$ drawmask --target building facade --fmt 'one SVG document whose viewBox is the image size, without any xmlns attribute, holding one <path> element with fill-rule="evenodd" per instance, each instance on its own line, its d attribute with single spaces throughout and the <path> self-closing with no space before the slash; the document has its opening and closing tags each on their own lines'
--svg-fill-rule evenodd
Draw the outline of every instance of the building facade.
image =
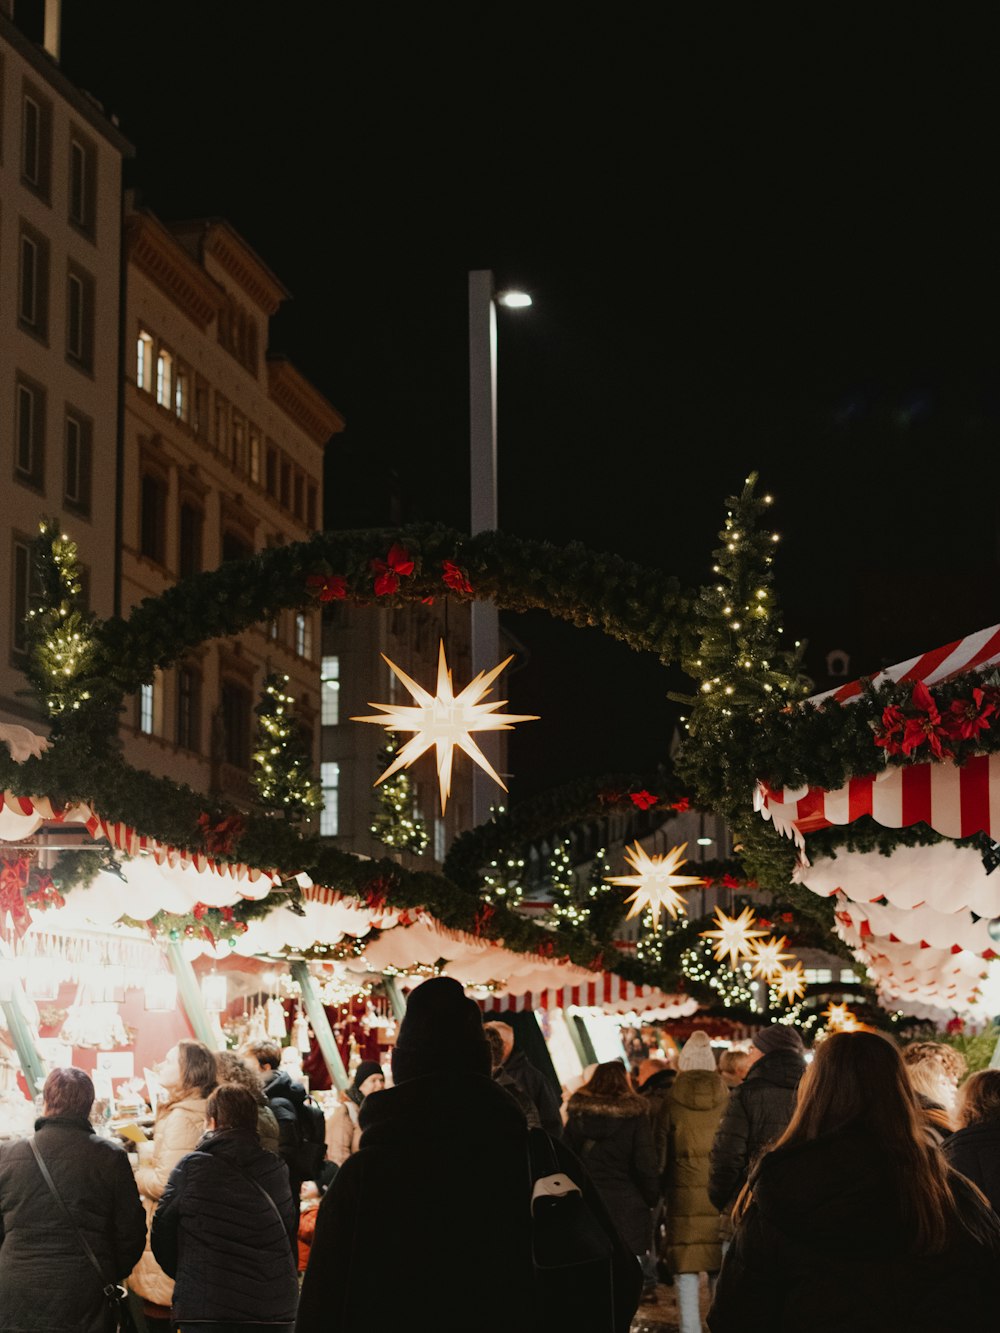
<svg viewBox="0 0 1000 1333">
<path fill-rule="evenodd" d="M 33 600 L 32 545 L 41 517 L 57 517 L 78 544 L 87 601 L 104 618 L 117 611 L 117 483 L 119 439 L 122 169 L 133 149 L 98 107 L 63 76 L 52 56 L 27 39 L 0 6 L 0 618 L 0 721 L 37 724 L 41 713 L 26 688 L 24 618 Z"/>
</svg>

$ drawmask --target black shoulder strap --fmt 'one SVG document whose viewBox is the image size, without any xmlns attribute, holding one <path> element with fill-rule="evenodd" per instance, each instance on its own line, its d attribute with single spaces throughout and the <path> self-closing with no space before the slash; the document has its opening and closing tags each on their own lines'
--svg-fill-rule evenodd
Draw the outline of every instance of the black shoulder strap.
<svg viewBox="0 0 1000 1333">
<path fill-rule="evenodd" d="M 102 1281 L 104 1294 L 110 1298 L 118 1294 L 117 1284 L 108 1281 L 92 1248 L 70 1212 L 68 1207 L 57 1189 L 34 1138 L 29 1138 L 28 1143 L 37 1163 L 46 1185 L 75 1233 L 87 1257 Z"/>
<path fill-rule="evenodd" d="M 287 1227 L 272 1196 L 251 1176 L 226 1158 L 212 1154 L 212 1159 L 223 1163 L 257 1189 L 265 1198 L 281 1224 L 283 1230 Z"/>
</svg>

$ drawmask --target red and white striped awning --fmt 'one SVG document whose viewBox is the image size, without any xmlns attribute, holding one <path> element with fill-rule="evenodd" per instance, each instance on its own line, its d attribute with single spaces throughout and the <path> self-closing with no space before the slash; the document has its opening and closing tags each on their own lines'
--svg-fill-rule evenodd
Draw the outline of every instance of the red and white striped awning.
<svg viewBox="0 0 1000 1333">
<path fill-rule="evenodd" d="M 760 781 L 755 796 L 755 807 L 782 832 L 803 846 L 805 834 L 834 825 L 845 825 L 866 814 L 887 827 L 903 827 L 922 821 L 948 838 L 964 838 L 980 832 L 1000 838 L 1000 754 L 975 756 L 959 767 L 946 761 L 915 763 L 852 777 L 846 785 L 834 791 L 819 787 L 773 788 Z M 876 686 L 887 681 L 938 684 L 966 672 L 1000 664 L 1000 626 L 994 626 L 884 670 L 872 679 Z M 815 705 L 831 699 L 844 705 L 860 697 L 863 687 L 859 680 L 812 697 L 808 702 Z"/>
<path fill-rule="evenodd" d="M 664 1011 L 664 1017 L 686 1017 L 698 1008 L 698 1002 L 687 996 L 670 994 L 650 986 L 638 986 L 612 973 L 606 973 L 583 985 L 516 994 L 500 993 L 477 1000 L 484 1012 L 491 1013 L 562 1009 L 570 1007 L 602 1009 L 609 1013 Z"/>
</svg>

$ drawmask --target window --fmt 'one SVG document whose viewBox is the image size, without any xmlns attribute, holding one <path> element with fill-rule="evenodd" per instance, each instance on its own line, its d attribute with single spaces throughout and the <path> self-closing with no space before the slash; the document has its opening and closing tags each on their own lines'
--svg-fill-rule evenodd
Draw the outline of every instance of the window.
<svg viewBox="0 0 1000 1333">
<path fill-rule="evenodd" d="M 222 561 L 247 559 L 254 553 L 252 544 L 244 535 L 231 529 L 226 529 L 223 534 L 222 545 Z"/>
<path fill-rule="evenodd" d="M 165 561 L 167 487 L 163 479 L 154 473 L 145 472 L 141 480 L 140 521 L 140 554 L 162 565 Z"/>
<path fill-rule="evenodd" d="M 95 147 L 73 128 L 70 135 L 69 190 L 69 221 L 90 236 L 94 233 L 96 218 L 96 165 L 97 159 Z"/>
<path fill-rule="evenodd" d="M 154 734 L 154 686 L 151 682 L 140 686 L 138 697 L 138 728 L 140 732 L 149 735 Z"/>
<path fill-rule="evenodd" d="M 69 268 L 67 294 L 67 356 L 71 361 L 88 370 L 93 369 L 94 317 L 94 283 L 92 278 L 72 263 Z"/>
<path fill-rule="evenodd" d="M 339 656 L 323 656 L 321 662 L 321 726 L 339 726 L 339 690 L 340 686 L 339 663 Z"/>
<path fill-rule="evenodd" d="M 21 327 L 41 338 L 46 338 L 48 333 L 48 300 L 49 248 L 47 240 L 23 224 L 20 237 L 20 260 L 18 310 L 18 317 Z"/>
<path fill-rule="evenodd" d="M 246 419 L 243 414 L 234 409 L 232 413 L 232 460 L 236 468 L 242 472 L 246 471 L 247 464 L 246 459 Z"/>
<path fill-rule="evenodd" d="M 259 484 L 260 480 L 261 440 L 261 433 L 259 428 L 250 422 L 248 432 L 248 445 L 249 449 L 248 462 L 248 474 L 252 482 Z"/>
<path fill-rule="evenodd" d="M 340 766 L 339 762 L 323 762 L 320 766 L 320 779 L 323 802 L 323 806 L 320 816 L 320 836 L 336 836 L 339 832 L 339 788 Z"/>
<path fill-rule="evenodd" d="M 175 377 L 174 398 L 174 411 L 177 418 L 185 422 L 189 422 L 190 410 L 190 377 L 186 366 L 178 364 Z"/>
<path fill-rule="evenodd" d="M 293 511 L 295 518 L 301 521 L 303 517 L 304 505 L 304 479 L 301 473 L 296 473 L 294 478 L 293 495 Z"/>
<path fill-rule="evenodd" d="M 52 117 L 52 104 L 33 87 L 25 82 L 22 104 L 21 180 L 48 202 L 50 193 L 51 171 Z"/>
<path fill-rule="evenodd" d="M 267 494 L 273 498 L 277 498 L 277 480 L 278 462 L 276 449 L 269 444 L 266 452 L 265 475 L 265 487 Z"/>
<path fill-rule="evenodd" d="M 202 571 L 202 548 L 203 514 L 200 508 L 188 501 L 181 502 L 179 514 L 179 551 L 178 566 L 180 577 L 186 577 Z"/>
<path fill-rule="evenodd" d="M 280 468 L 280 502 L 283 507 L 288 508 L 290 504 L 291 480 L 291 464 L 286 460 L 282 458 Z"/>
<path fill-rule="evenodd" d="M 34 571 L 33 549 L 30 539 L 14 536 L 12 570 L 13 577 L 12 600 L 12 649 L 15 654 L 24 654 L 27 650 L 26 618 L 34 603 L 33 591 Z"/>
<path fill-rule="evenodd" d="M 207 384 L 196 376 L 194 395 L 194 413 L 192 425 L 195 434 L 199 440 L 207 441 L 209 429 L 209 390 Z"/>
<path fill-rule="evenodd" d="M 297 612 L 295 618 L 295 651 L 298 656 L 308 659 L 311 655 L 311 624 L 308 616 L 303 612 Z"/>
<path fill-rule="evenodd" d="M 828 968 L 806 968 L 803 975 L 807 984 L 825 984 L 832 982 L 832 970 Z"/>
<path fill-rule="evenodd" d="M 156 400 L 158 404 L 170 410 L 172 403 L 173 366 L 173 359 L 170 353 L 165 348 L 160 348 L 156 360 Z"/>
<path fill-rule="evenodd" d="M 310 530 L 316 530 L 317 504 L 317 489 L 315 485 L 310 484 L 307 489 L 306 520 L 306 524 Z"/>
<path fill-rule="evenodd" d="M 222 395 L 216 392 L 215 397 L 215 446 L 218 451 L 228 458 L 230 454 L 230 417 L 228 400 Z"/>
<path fill-rule="evenodd" d="M 78 514 L 89 516 L 91 509 L 92 439 L 93 433 L 92 422 L 81 414 L 68 408 L 65 421 L 64 505 Z"/>
<path fill-rule="evenodd" d="M 39 385 L 18 375 L 15 392 L 15 461 L 14 474 L 17 479 L 40 490 L 44 489 L 44 453 L 46 426 L 46 399 L 44 389 Z"/>
<path fill-rule="evenodd" d="M 239 768 L 248 769 L 250 760 L 250 726 L 251 704 L 249 691 L 243 686 L 227 680 L 222 686 L 221 697 L 221 707 L 223 730 L 223 754 L 225 762 Z"/>
<path fill-rule="evenodd" d="M 444 819 L 440 817 L 435 817 L 434 822 L 434 859 L 439 862 L 443 862 L 445 858 L 447 849 L 446 830 L 446 824 Z"/>
<path fill-rule="evenodd" d="M 856 984 L 860 982 L 860 978 L 854 970 L 849 968 L 840 969 L 839 978 L 841 984 Z"/>
<path fill-rule="evenodd" d="M 192 667 L 186 666 L 178 669 L 177 678 L 177 728 L 176 743 L 181 747 L 196 752 L 200 747 L 200 677 L 198 671 Z"/>
<path fill-rule="evenodd" d="M 151 393 L 153 386 L 153 338 L 148 332 L 140 331 L 137 340 L 137 354 L 136 377 L 137 387 Z"/>
</svg>

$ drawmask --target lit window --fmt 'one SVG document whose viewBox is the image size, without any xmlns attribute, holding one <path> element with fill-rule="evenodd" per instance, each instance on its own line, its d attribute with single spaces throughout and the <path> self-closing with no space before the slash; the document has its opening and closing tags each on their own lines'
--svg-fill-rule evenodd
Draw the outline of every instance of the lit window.
<svg viewBox="0 0 1000 1333">
<path fill-rule="evenodd" d="M 446 843 L 446 827 L 445 820 L 440 817 L 435 817 L 434 824 L 434 859 L 439 862 L 443 862 L 445 858 L 447 848 Z"/>
<path fill-rule="evenodd" d="M 340 697 L 339 656 L 323 656 L 321 663 L 321 726 L 334 726 L 339 724 L 339 701 Z"/>
<path fill-rule="evenodd" d="M 153 382 L 153 338 L 146 332 L 140 331 L 137 341 L 137 362 L 136 379 L 137 387 L 152 392 Z"/>
<path fill-rule="evenodd" d="M 259 428 L 251 423 L 249 427 L 249 444 L 248 473 L 251 480 L 255 483 L 260 483 L 261 439 L 261 433 Z"/>
<path fill-rule="evenodd" d="M 190 405 L 189 398 L 189 376 L 186 368 L 178 366 L 175 380 L 174 399 L 174 411 L 176 416 L 187 423 L 189 416 Z"/>
<path fill-rule="evenodd" d="M 855 973 L 853 969 L 848 968 L 840 970 L 839 979 L 842 984 L 856 984 L 860 982 L 859 976 Z"/>
<path fill-rule="evenodd" d="M 295 618 L 295 650 L 298 656 L 308 659 L 311 655 L 311 626 L 308 616 L 302 612 L 298 612 Z"/>
<path fill-rule="evenodd" d="M 172 401 L 173 361 L 170 353 L 162 348 L 157 356 L 156 369 L 156 400 L 158 404 L 169 409 Z"/>
<path fill-rule="evenodd" d="M 139 729 L 143 734 L 152 735 L 154 731 L 154 687 L 152 683 L 141 685 L 139 693 Z"/>
<path fill-rule="evenodd" d="M 339 807 L 338 803 L 340 766 L 339 762 L 323 762 L 320 766 L 320 778 L 323 801 L 323 807 L 320 817 L 320 835 L 325 836 L 336 836 L 339 831 Z"/>
</svg>

